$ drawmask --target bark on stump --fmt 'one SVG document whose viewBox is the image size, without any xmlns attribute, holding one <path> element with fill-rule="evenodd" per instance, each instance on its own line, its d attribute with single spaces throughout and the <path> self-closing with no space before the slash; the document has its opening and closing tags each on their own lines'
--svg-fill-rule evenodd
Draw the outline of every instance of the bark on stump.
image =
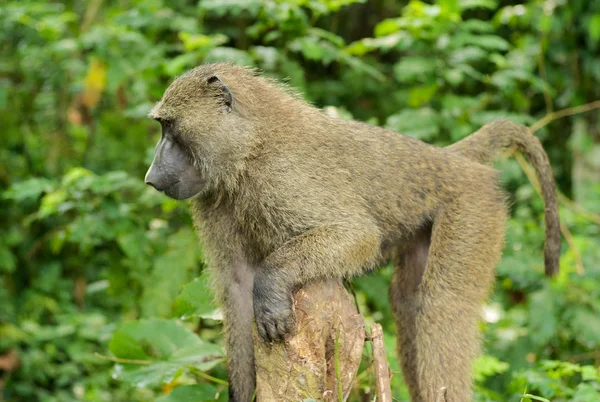
<svg viewBox="0 0 600 402">
<path fill-rule="evenodd" d="M 349 394 L 360 363 L 365 336 L 363 317 L 357 310 L 352 298 L 340 283 L 333 280 L 310 285 L 298 291 L 295 297 L 296 325 L 296 333 L 283 344 L 267 345 L 254 333 L 257 385 L 257 402 L 282 401 L 297 402 L 309 398 L 319 401 L 339 401 L 342 394 L 344 402 Z"/>
</svg>

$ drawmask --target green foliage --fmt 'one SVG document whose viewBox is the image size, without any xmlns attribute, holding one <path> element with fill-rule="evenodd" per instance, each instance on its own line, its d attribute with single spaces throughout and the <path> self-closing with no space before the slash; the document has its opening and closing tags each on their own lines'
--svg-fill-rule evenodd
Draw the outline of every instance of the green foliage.
<svg viewBox="0 0 600 402">
<path fill-rule="evenodd" d="M 534 400 L 546 401 L 550 399 L 555 401 L 562 400 L 567 400 L 593 402 L 600 401 L 600 373 L 597 367 L 586 365 L 583 366 L 575 364 L 557 361 L 546 361 L 541 363 L 540 367 L 537 371 L 529 370 L 524 370 L 516 374 L 510 386 L 512 389 L 528 389 L 527 394 L 523 394 L 523 400 L 527 401 Z M 539 393 L 547 397 L 548 399 L 537 396 L 534 393 Z"/>
<path fill-rule="evenodd" d="M 205 384 L 196 384 L 194 385 L 184 385 L 176 387 L 170 394 L 161 397 L 157 399 L 157 402 L 196 402 L 213 401 L 217 400 L 222 401 L 227 401 L 227 392 L 219 392 L 215 387 Z"/>
<path fill-rule="evenodd" d="M 175 315 L 179 316 L 184 320 L 194 316 L 204 318 L 210 318 L 215 316 L 215 308 L 212 304 L 212 296 L 209 282 L 206 275 L 202 275 L 202 276 L 185 285 L 176 300 Z"/>
<path fill-rule="evenodd" d="M 222 361 L 223 353 L 220 347 L 203 341 L 194 333 L 174 321 L 157 319 L 150 319 L 126 323 L 114 333 L 109 345 L 110 351 L 124 362 L 131 361 L 130 367 L 125 367 L 120 364 L 116 365 L 113 376 L 138 387 L 153 386 L 159 386 L 164 383 L 170 383 L 188 371 L 209 370 Z"/>
<path fill-rule="evenodd" d="M 0 119 L 3 123 L 0 180 L 0 399 L 15 401 L 198 401 L 227 399 L 219 316 L 204 269 L 202 248 L 193 231 L 185 206 L 146 188 L 142 181 L 159 129 L 144 117 L 173 77 L 198 64 L 223 60 L 257 67 L 301 90 L 307 100 L 344 118 L 363 119 L 441 146 L 459 140 L 489 121 L 503 117 L 531 125 L 550 112 L 600 99 L 600 5 L 597 1 L 487 0 L 278 0 L 76 1 L 8 0 L 0 13 Z M 561 207 L 561 219 L 571 235 L 561 255 L 561 274 L 552 283 L 543 277 L 543 204 L 515 161 L 499 163 L 502 181 L 511 197 L 512 218 L 508 226 L 505 253 L 498 270 L 499 281 L 490 303 L 484 308 L 485 355 L 477 359 L 474 369 L 477 401 L 600 401 L 597 365 L 600 342 L 600 180 L 598 111 L 557 119 L 537 132 L 550 156 L 561 191 L 575 201 Z M 357 300 L 368 322 L 383 323 L 395 398 L 409 399 L 396 356 L 394 327 L 387 295 L 391 267 L 354 281 Z M 374 386 L 367 352 L 351 400 L 373 400 Z"/>
</svg>

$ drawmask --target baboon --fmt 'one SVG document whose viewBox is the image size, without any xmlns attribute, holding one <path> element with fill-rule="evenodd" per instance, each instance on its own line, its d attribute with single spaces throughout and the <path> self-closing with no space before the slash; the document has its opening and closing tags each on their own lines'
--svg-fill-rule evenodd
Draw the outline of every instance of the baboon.
<svg viewBox="0 0 600 402">
<path fill-rule="evenodd" d="M 413 402 L 432 402 L 440 387 L 447 387 L 447 402 L 471 401 L 471 363 L 478 350 L 477 323 L 481 305 L 490 290 L 503 245 L 506 214 L 505 196 L 499 188 L 496 171 L 484 165 L 499 148 L 515 146 L 524 151 L 536 169 L 544 192 L 547 230 L 546 273 L 550 275 L 558 270 L 559 249 L 557 204 L 551 169 L 540 143 L 522 127 L 506 122 L 484 127 L 480 132 L 445 150 L 376 126 L 330 117 L 303 101 L 295 92 L 249 69 L 228 64 L 212 64 L 196 67 L 173 81 L 149 115 L 160 122 L 163 131 L 145 181 L 174 199 L 190 199 L 194 222 L 202 239 L 217 299 L 223 309 L 230 382 L 229 401 L 250 402 L 255 386 L 252 327 L 254 321 L 259 335 L 266 342 L 281 341 L 294 329 L 293 292 L 304 283 L 329 278 L 347 278 L 375 268 L 393 258 L 396 267 L 390 294 L 398 328 L 399 352 Z"/>
</svg>

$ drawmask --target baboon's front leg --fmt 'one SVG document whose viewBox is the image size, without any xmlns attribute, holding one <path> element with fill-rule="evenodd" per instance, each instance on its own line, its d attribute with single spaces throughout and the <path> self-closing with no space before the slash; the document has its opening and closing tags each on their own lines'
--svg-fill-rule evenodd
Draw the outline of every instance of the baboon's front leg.
<svg viewBox="0 0 600 402">
<path fill-rule="evenodd" d="M 341 278 L 356 274 L 366 267 L 372 266 L 377 259 L 380 247 L 380 241 L 377 229 L 366 223 L 352 227 L 331 226 L 314 229 L 290 240 L 268 257 L 256 272 L 253 294 L 255 318 L 259 335 L 266 341 L 281 341 L 293 328 L 292 292 L 296 287 L 314 280 L 334 277 Z"/>
</svg>

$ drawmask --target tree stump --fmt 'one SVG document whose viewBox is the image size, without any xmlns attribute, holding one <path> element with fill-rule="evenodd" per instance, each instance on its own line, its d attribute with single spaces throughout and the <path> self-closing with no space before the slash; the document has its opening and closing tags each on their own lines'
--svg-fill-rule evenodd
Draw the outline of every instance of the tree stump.
<svg viewBox="0 0 600 402">
<path fill-rule="evenodd" d="M 363 317 L 357 310 L 352 298 L 339 281 L 332 280 L 306 286 L 295 294 L 296 333 L 283 343 L 270 345 L 264 343 L 254 331 L 257 385 L 257 402 L 279 401 L 298 402 L 308 398 L 318 401 L 345 401 L 349 394 L 360 363 L 365 336 Z"/>
</svg>

